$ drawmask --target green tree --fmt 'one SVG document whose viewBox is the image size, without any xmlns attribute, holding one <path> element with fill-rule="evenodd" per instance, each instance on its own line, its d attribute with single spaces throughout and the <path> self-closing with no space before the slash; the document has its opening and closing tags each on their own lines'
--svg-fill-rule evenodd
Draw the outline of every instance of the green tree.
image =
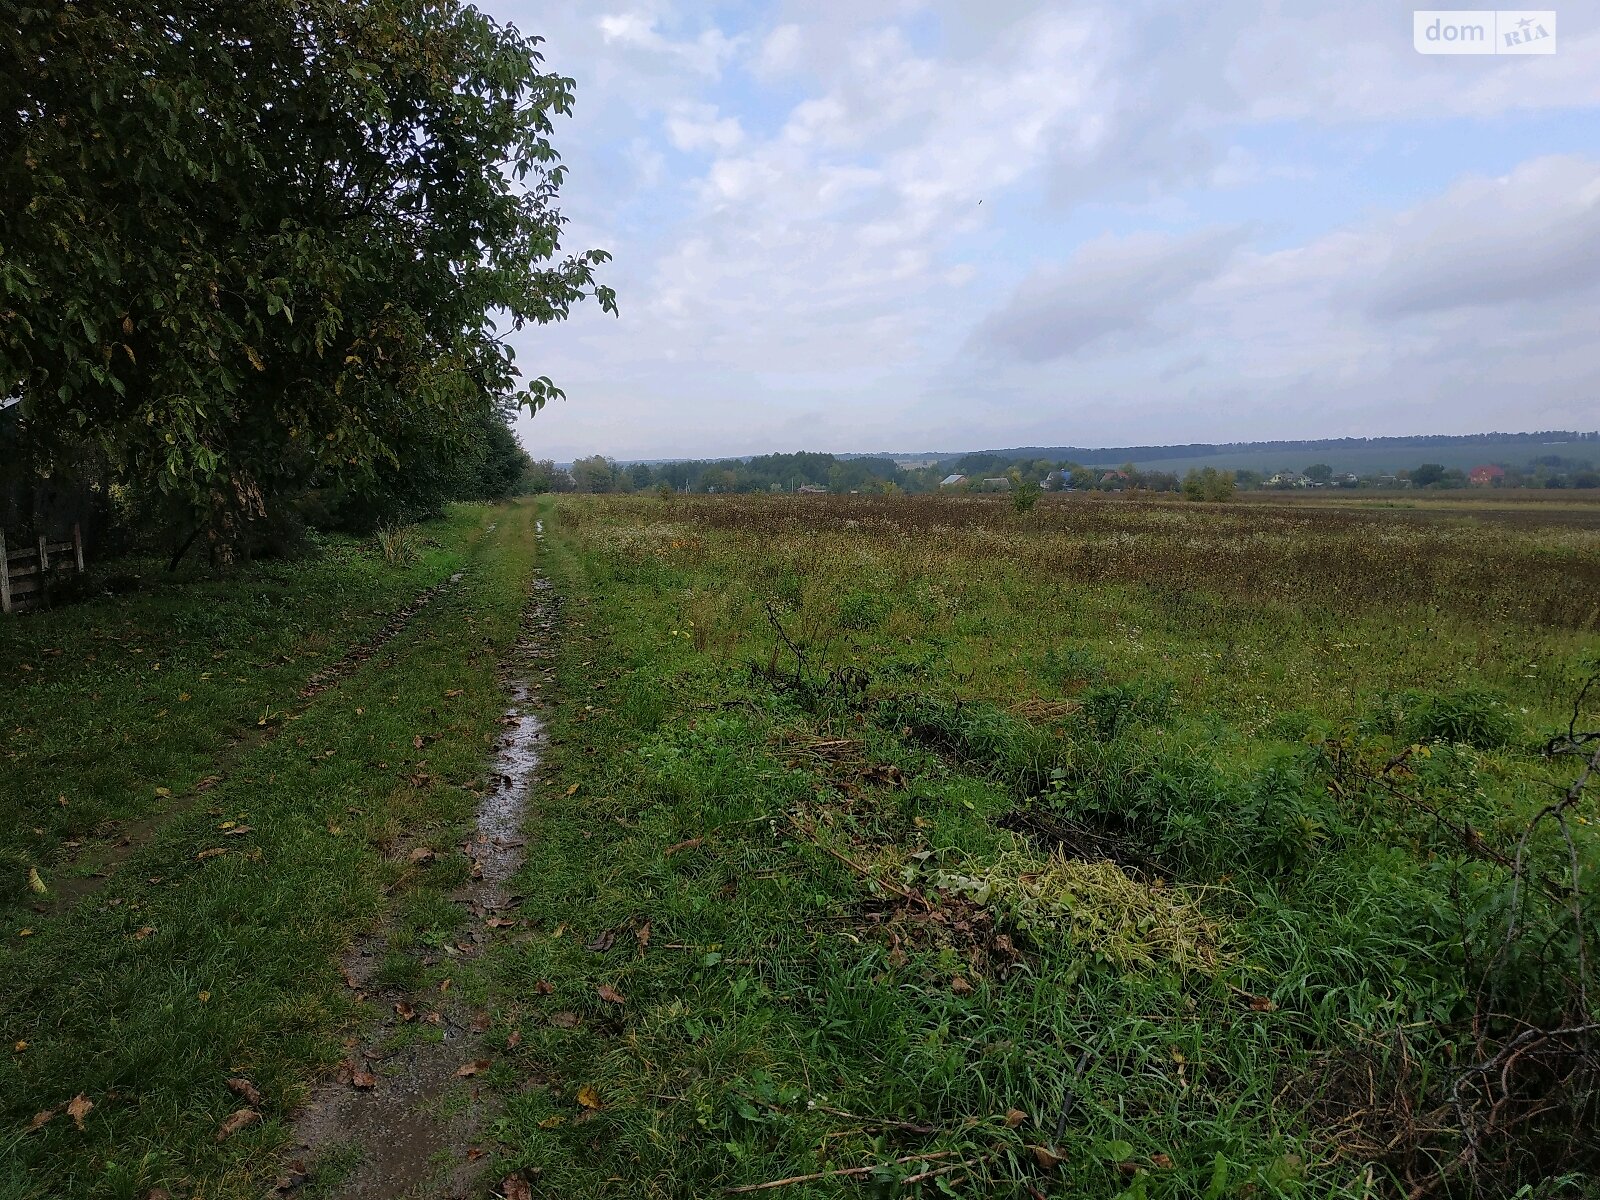
<svg viewBox="0 0 1600 1200">
<path fill-rule="evenodd" d="M 1303 473 L 1312 483 L 1325 485 L 1333 478 L 1333 470 L 1330 465 L 1319 463 L 1306 467 Z"/>
<path fill-rule="evenodd" d="M 577 492 L 584 493 L 606 493 L 614 490 L 618 473 L 617 464 L 599 454 L 574 461 L 570 471 Z"/>
<path fill-rule="evenodd" d="M 205 530 L 222 553 L 274 499 L 314 483 L 358 490 L 468 452 L 501 399 L 534 411 L 559 391 L 548 379 L 520 379 L 505 330 L 562 319 L 585 296 L 614 312 L 614 295 L 594 279 L 603 251 L 563 252 L 557 194 L 565 174 L 551 141 L 554 118 L 571 110 L 574 82 L 543 69 L 537 42 L 455 0 L 125 0 L 113 6 L 22 0 L 0 24 L 0 237 L 0 400 L 20 403 L 28 437 L 43 456 L 102 455 L 118 481 L 157 491 L 173 515 Z"/>
<path fill-rule="evenodd" d="M 1445 473 L 1445 468 L 1442 464 L 1431 463 L 1420 466 L 1411 471 L 1410 476 L 1413 487 L 1428 487 L 1437 484 L 1443 480 Z"/>
<path fill-rule="evenodd" d="M 1185 498 L 1190 500 L 1219 502 L 1229 500 L 1233 497 L 1237 485 L 1232 472 L 1221 472 L 1211 466 L 1199 470 L 1191 469 L 1183 478 L 1182 491 Z"/>
<path fill-rule="evenodd" d="M 1021 516 L 1032 511 L 1036 505 L 1041 495 L 1041 486 L 1030 478 L 1015 484 L 1012 493 L 1012 502 L 1014 510 Z"/>
</svg>

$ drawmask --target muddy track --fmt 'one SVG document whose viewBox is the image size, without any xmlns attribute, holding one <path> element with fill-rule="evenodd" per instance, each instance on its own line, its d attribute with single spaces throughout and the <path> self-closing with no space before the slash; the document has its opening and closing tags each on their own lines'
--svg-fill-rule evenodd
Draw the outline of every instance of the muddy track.
<svg viewBox="0 0 1600 1200">
<path fill-rule="evenodd" d="M 292 1198 L 314 1184 L 318 1195 L 347 1200 L 466 1197 L 479 1170 L 472 1140 L 490 1108 L 472 1078 L 490 1056 L 480 1043 L 488 1020 L 451 993 L 431 990 L 424 994 L 371 986 L 382 958 L 384 938 L 381 928 L 359 940 L 342 960 L 346 979 L 381 1015 L 364 1037 L 352 1044 L 333 1079 L 319 1087 L 296 1119 L 292 1158 L 273 1195 Z M 467 918 L 452 952 L 457 960 L 477 958 L 516 900 L 504 888 L 523 860 L 522 826 L 529 788 L 541 762 L 544 733 L 535 698 L 536 685 L 549 680 L 548 656 L 556 605 L 547 580 L 537 571 L 517 642 L 501 673 L 511 700 L 471 834 L 459 849 L 471 862 L 470 882 L 451 896 Z M 422 1024 L 421 1036 L 402 1036 L 402 1025 Z M 416 947 L 425 967 L 436 963 Z"/>
</svg>

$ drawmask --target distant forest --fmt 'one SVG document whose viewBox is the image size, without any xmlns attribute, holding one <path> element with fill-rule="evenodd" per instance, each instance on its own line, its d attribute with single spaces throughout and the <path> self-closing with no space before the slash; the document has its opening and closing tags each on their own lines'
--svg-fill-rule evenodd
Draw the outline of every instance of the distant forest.
<svg viewBox="0 0 1600 1200">
<path fill-rule="evenodd" d="M 548 460 L 534 463 L 525 482 L 532 491 L 629 492 L 656 490 L 679 492 L 743 492 L 918 493 L 942 490 L 999 490 L 1036 485 L 1045 489 L 1180 491 L 1186 478 L 1206 471 L 1230 474 L 1237 489 L 1328 487 L 1408 488 L 1496 487 L 1589 488 L 1600 486 L 1600 432 L 1547 431 L 1535 433 L 1340 439 L 1100 448 L 1030 447 L 951 454 L 861 455 L 804 452 L 724 459 L 621 463 L 599 454 L 563 466 Z"/>
</svg>

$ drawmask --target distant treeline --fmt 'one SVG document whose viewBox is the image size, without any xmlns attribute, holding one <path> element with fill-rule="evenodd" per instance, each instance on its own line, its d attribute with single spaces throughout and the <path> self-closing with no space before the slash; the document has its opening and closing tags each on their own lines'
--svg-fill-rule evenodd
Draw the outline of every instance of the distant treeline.
<svg viewBox="0 0 1600 1200">
<path fill-rule="evenodd" d="M 1229 455 L 1244 452 L 1281 452 L 1286 454 L 1315 456 L 1319 451 L 1397 450 L 1496 443 L 1548 444 L 1554 442 L 1600 442 L 1600 431 L 1585 432 L 1553 430 L 1523 433 L 1486 433 L 1462 435 L 1419 435 L 1213 443 L 1142 445 L 1097 448 L 1068 446 L 1048 447 L 1023 447 L 976 452 L 1010 461 L 1024 459 L 1045 459 L 1107 465 L 1119 463 Z M 939 456 L 940 463 L 955 462 L 960 455 Z M 934 458 L 933 454 L 901 457 Z"/>
<path fill-rule="evenodd" d="M 1227 491 L 1312 488 L 1448 488 L 1473 486 L 1562 488 L 1600 488 L 1600 476 L 1591 457 L 1543 454 L 1519 462 L 1491 461 L 1479 472 L 1427 462 L 1391 471 L 1341 472 L 1319 461 L 1291 467 L 1294 443 L 1289 445 L 1282 470 L 1191 468 L 1182 473 L 1137 466 L 1130 457 L 1117 467 L 1091 466 L 1072 459 L 990 452 L 970 454 L 928 465 L 904 466 L 887 457 L 845 457 L 815 452 L 761 455 L 753 458 L 622 464 L 598 454 L 562 467 L 550 460 L 534 461 L 526 470 L 522 489 L 533 492 L 629 493 L 648 490 L 697 493 L 806 492 L 886 494 L 944 491 L 1002 491 L 1037 487 L 1044 490 L 1176 492 L 1214 494 L 1218 480 L 1228 480 Z M 1572 435 L 1561 439 L 1595 446 L 1600 458 L 1600 444 L 1593 435 Z M 1525 435 L 1530 444 L 1548 444 L 1557 434 Z"/>
</svg>

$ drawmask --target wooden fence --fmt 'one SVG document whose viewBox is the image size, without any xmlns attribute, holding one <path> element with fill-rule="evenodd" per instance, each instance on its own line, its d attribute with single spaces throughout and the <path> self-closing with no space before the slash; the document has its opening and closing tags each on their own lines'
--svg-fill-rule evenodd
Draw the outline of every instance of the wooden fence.
<svg viewBox="0 0 1600 1200">
<path fill-rule="evenodd" d="M 52 583 L 85 571 L 80 527 L 74 523 L 71 542 L 50 542 L 42 534 L 34 547 L 9 551 L 3 532 L 0 532 L 0 611 L 7 613 L 22 611 L 47 603 Z"/>
</svg>

